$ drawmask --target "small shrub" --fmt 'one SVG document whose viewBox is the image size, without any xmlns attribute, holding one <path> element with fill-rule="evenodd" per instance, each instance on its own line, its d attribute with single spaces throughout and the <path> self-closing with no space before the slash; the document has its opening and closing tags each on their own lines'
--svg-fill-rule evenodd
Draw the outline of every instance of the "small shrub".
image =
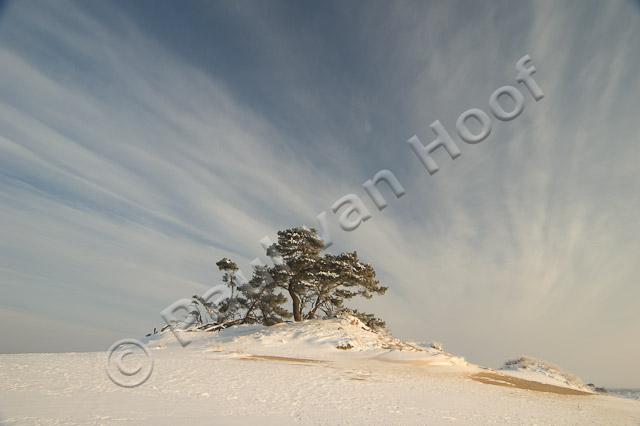
<svg viewBox="0 0 640 426">
<path fill-rule="evenodd" d="M 359 319 L 361 322 L 374 331 L 380 331 L 386 329 L 386 322 L 372 314 L 361 312 L 357 311 L 359 310 L 346 308 L 339 312 L 339 315 L 351 315 Z"/>
<path fill-rule="evenodd" d="M 353 346 L 348 342 L 340 342 L 336 347 L 337 349 L 344 350 L 348 350 L 353 348 Z"/>
<path fill-rule="evenodd" d="M 429 342 L 428 344 L 427 342 L 427 347 L 436 350 L 440 352 L 444 352 L 444 348 L 442 343 L 438 342 Z"/>
</svg>

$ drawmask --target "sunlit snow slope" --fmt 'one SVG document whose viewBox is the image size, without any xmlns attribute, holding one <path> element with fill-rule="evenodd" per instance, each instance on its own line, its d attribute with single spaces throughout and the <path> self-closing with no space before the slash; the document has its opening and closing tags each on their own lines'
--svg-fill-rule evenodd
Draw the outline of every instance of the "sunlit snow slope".
<svg viewBox="0 0 640 426">
<path fill-rule="evenodd" d="M 8 425 L 157 425 L 196 424 L 216 425 L 273 424 L 364 424 L 368 425 L 443 424 L 515 424 L 519 425 L 568 424 L 636 425 L 640 423 L 640 402 L 591 394 L 549 382 L 536 382 L 531 374 L 525 379 L 472 365 L 460 358 L 435 349 L 402 342 L 387 334 L 373 332 L 352 316 L 330 320 L 318 320 L 272 326 L 236 326 L 218 333 L 183 332 L 180 338 L 192 340 L 184 349 L 170 332 L 148 337 L 147 344 L 154 363 L 151 378 L 139 387 L 127 389 L 117 386 L 108 379 L 105 370 L 106 353 L 34 354 L 0 355 L 0 419 Z M 142 363 L 146 359 L 132 354 L 125 362 Z"/>
</svg>

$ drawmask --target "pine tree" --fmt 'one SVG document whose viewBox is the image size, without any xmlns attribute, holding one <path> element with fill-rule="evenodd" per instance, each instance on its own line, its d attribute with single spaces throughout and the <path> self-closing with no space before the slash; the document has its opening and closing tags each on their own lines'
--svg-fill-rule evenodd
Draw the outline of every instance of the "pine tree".
<svg viewBox="0 0 640 426">
<path fill-rule="evenodd" d="M 287 291 L 292 300 L 292 312 L 295 321 L 302 321 L 304 309 L 311 295 L 310 293 L 317 277 L 318 269 L 324 244 L 314 229 L 298 227 L 278 232 L 278 241 L 268 249 L 267 253 L 271 258 L 282 259 L 283 264 L 277 264 L 269 270 L 277 286 Z"/>
<path fill-rule="evenodd" d="M 272 325 L 280 322 L 292 316 L 282 305 L 287 302 L 286 297 L 277 291 L 277 287 L 269 272 L 269 268 L 264 266 L 255 266 L 251 281 L 239 287 L 245 302 L 244 307 L 246 311 L 243 322 L 258 322 L 267 325 Z"/>
<path fill-rule="evenodd" d="M 239 318 L 241 314 L 240 310 L 246 302 L 239 291 L 239 284 L 238 267 L 236 263 L 227 258 L 224 258 L 219 261 L 216 264 L 223 273 L 222 281 L 226 284 L 230 291 L 230 296 L 219 303 L 217 307 L 218 315 L 217 322 L 221 323 L 234 320 Z"/>
<path fill-rule="evenodd" d="M 314 318 L 319 308 L 328 316 L 333 315 L 344 306 L 344 300 L 360 296 L 370 299 L 374 294 L 384 295 L 388 287 L 381 286 L 376 277 L 375 271 L 372 266 L 360 261 L 356 251 L 335 255 L 327 254 L 322 257 L 317 273 L 316 279 L 312 281 L 312 290 L 313 300 L 306 318 Z"/>
<path fill-rule="evenodd" d="M 215 263 L 223 273 L 222 281 L 227 285 L 230 291 L 230 296 L 214 306 L 194 300 L 194 305 L 198 308 L 192 313 L 199 321 L 203 321 L 201 313 L 203 309 L 209 313 L 209 317 L 216 317 L 214 322 L 223 327 L 239 323 L 257 323 L 272 325 L 292 316 L 295 321 L 316 318 L 321 311 L 325 316 L 333 316 L 337 313 L 345 310 L 344 301 L 359 296 L 370 298 L 375 294 L 383 295 L 388 289 L 381 285 L 372 266 L 361 261 L 355 251 L 343 253 L 337 255 L 323 254 L 324 244 L 314 229 L 299 227 L 278 232 L 277 242 L 267 249 L 267 254 L 275 261 L 272 267 L 255 266 L 251 280 L 240 283 L 237 264 L 226 257 Z M 354 310 L 354 314 L 374 328 L 384 327 L 384 322 L 372 315 L 358 312 Z M 288 301 L 283 291 L 291 298 L 291 313 L 282 306 Z"/>
<path fill-rule="evenodd" d="M 387 288 L 380 285 L 372 266 L 361 261 L 356 252 L 348 252 L 337 255 L 321 254 L 324 246 L 315 229 L 303 228 L 294 228 L 278 232 L 278 242 L 268 249 L 268 254 L 273 258 L 281 258 L 285 265 L 275 265 L 270 271 L 278 286 L 288 291 L 292 301 L 294 321 L 315 318 L 319 309 L 327 315 L 331 315 L 344 306 L 344 300 L 359 296 L 370 298 L 375 294 L 384 294 Z"/>
</svg>

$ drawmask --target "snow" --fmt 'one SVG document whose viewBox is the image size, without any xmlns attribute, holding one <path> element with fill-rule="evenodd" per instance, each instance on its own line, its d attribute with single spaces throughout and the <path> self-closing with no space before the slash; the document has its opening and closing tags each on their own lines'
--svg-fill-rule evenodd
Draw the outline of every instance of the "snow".
<svg viewBox="0 0 640 426">
<path fill-rule="evenodd" d="M 330 320 L 316 320 L 273 326 L 236 326 L 218 333 L 182 332 L 192 342 L 184 349 L 169 331 L 149 338 L 147 344 L 154 361 L 153 373 L 147 382 L 136 388 L 122 388 L 111 382 L 105 372 L 106 353 L 28 354 L 0 354 L 0 420 L 7 425 L 133 425 L 220 424 L 224 425 L 265 424 L 362 424 L 371 425 L 420 424 L 439 425 L 462 424 L 497 424 L 537 425 L 589 424 L 628 425 L 640 423 L 640 402 L 601 395 L 567 395 L 529 390 L 508 384 L 499 386 L 474 380 L 476 374 L 504 374 L 478 367 L 457 356 L 430 347 L 402 342 L 388 334 L 373 332 L 352 316 Z"/>
<path fill-rule="evenodd" d="M 537 382 L 571 388 L 588 392 L 592 390 L 578 378 L 545 361 L 529 357 L 523 356 L 516 360 L 509 361 L 499 370 L 503 373 L 524 379 Z"/>
</svg>

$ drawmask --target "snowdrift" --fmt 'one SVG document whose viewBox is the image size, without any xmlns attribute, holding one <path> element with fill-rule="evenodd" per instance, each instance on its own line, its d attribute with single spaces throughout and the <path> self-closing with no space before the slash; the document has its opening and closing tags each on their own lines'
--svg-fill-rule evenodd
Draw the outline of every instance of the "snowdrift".
<svg viewBox="0 0 640 426">
<path fill-rule="evenodd" d="M 344 363 L 371 360 L 417 367 L 448 367 L 451 372 L 461 373 L 480 383 L 546 392 L 577 395 L 593 393 L 593 389 L 586 385 L 577 377 L 547 362 L 529 357 L 522 357 L 508 362 L 497 371 L 466 362 L 464 358 L 445 352 L 441 343 L 423 343 L 405 342 L 394 337 L 385 330 L 373 330 L 353 315 L 343 314 L 337 318 L 283 323 L 272 326 L 252 325 L 237 325 L 215 332 L 193 331 L 178 331 L 180 339 L 192 342 L 185 349 L 213 354 L 218 358 L 233 358 L 278 361 L 296 363 Z M 178 339 L 169 331 L 149 337 L 147 343 L 153 351 L 179 346 Z"/>
<path fill-rule="evenodd" d="M 444 352 L 440 345 L 430 344 L 420 345 L 402 341 L 383 330 L 373 330 L 353 315 L 344 315 L 337 318 L 320 320 L 309 320 L 296 323 L 288 322 L 267 327 L 262 325 L 238 325 L 216 332 L 192 331 L 176 331 L 182 340 L 190 341 L 186 349 L 225 354 L 230 357 L 246 356 L 250 355 L 288 357 L 300 359 L 304 357 L 308 359 L 337 360 L 355 358 L 375 358 L 383 361 L 412 362 L 421 361 L 434 365 L 465 366 L 469 365 L 464 359 Z M 152 349 L 162 349 L 180 345 L 173 333 L 168 330 L 147 338 L 147 344 Z"/>
<path fill-rule="evenodd" d="M 570 388 L 586 392 L 593 392 L 592 388 L 586 385 L 583 381 L 573 374 L 563 371 L 558 367 L 546 361 L 526 356 L 521 356 L 519 358 L 505 362 L 504 366 L 500 368 L 501 372 L 527 380 L 548 384 Z"/>
</svg>

